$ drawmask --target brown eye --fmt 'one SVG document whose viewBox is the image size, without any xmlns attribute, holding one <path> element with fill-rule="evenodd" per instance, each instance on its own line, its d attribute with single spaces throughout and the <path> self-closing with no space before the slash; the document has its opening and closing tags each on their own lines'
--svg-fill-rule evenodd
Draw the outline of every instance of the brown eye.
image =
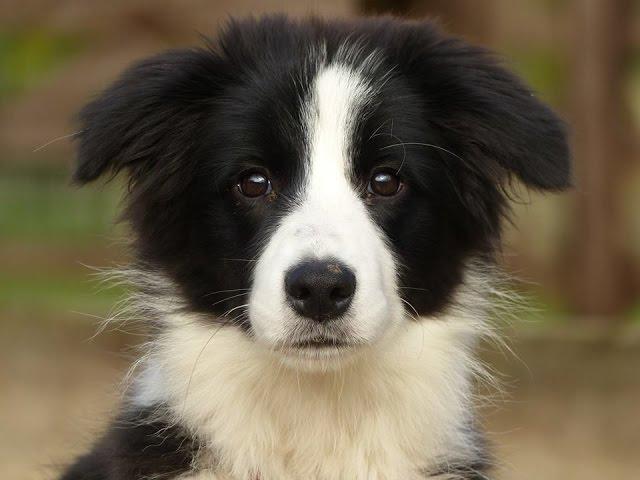
<svg viewBox="0 0 640 480">
<path fill-rule="evenodd" d="M 387 170 L 383 170 L 374 173 L 370 180 L 368 188 L 369 192 L 381 196 L 392 196 L 399 192 L 402 186 L 402 183 L 396 174 L 392 171 Z"/>
<path fill-rule="evenodd" d="M 271 192 L 272 188 L 270 179 L 264 174 L 259 172 L 252 172 L 242 176 L 239 181 L 238 188 L 241 194 L 250 198 L 254 198 L 266 195 Z"/>
</svg>

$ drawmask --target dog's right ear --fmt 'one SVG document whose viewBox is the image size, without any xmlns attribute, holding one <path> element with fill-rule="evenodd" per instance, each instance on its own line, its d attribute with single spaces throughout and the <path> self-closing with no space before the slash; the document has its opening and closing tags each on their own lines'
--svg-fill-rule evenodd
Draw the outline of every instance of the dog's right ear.
<svg viewBox="0 0 640 480">
<path fill-rule="evenodd" d="M 202 117 L 212 103 L 207 101 L 214 96 L 219 86 L 220 59 L 213 51 L 205 49 L 171 51 L 145 60 L 129 68 L 115 83 L 82 109 L 79 116 L 81 130 L 78 136 L 77 162 L 73 176 L 74 183 L 82 184 L 92 181 L 108 172 L 113 176 L 123 169 L 128 171 L 133 181 L 143 172 L 148 171 L 159 164 L 176 164 L 189 146 Z"/>
</svg>

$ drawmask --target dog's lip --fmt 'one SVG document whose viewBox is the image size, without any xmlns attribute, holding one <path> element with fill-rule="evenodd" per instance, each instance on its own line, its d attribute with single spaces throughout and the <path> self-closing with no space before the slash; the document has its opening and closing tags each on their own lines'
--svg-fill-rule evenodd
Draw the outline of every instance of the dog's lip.
<svg viewBox="0 0 640 480">
<path fill-rule="evenodd" d="M 356 344 L 332 337 L 322 336 L 317 336 L 315 337 L 297 339 L 282 345 L 283 348 L 289 350 L 309 350 L 332 349 L 344 349 L 356 347 Z"/>
<path fill-rule="evenodd" d="M 290 346 L 293 348 L 301 349 L 310 348 L 328 348 L 332 347 L 337 348 L 344 347 L 348 347 L 353 346 L 346 342 L 339 340 L 331 338 L 325 337 L 316 337 L 314 338 L 300 340 L 293 342 Z"/>
</svg>

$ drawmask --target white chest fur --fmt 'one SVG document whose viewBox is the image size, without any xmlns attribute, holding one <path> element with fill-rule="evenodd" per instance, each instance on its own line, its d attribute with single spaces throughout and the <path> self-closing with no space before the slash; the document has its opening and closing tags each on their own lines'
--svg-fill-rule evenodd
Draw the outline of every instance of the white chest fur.
<svg viewBox="0 0 640 480">
<path fill-rule="evenodd" d="M 402 479 L 421 478 L 418 473 L 454 458 L 459 461 L 475 453 L 466 432 L 470 416 L 470 378 L 473 367 L 471 348 L 478 330 L 466 319 L 425 319 L 421 322 L 407 324 L 384 343 L 361 353 L 342 369 L 324 372 L 303 372 L 284 365 L 275 355 L 258 346 L 235 328 L 221 328 L 185 317 L 173 317 L 165 334 L 154 343 L 137 386 L 136 402 L 140 404 L 167 403 L 175 420 L 193 431 L 204 444 L 203 458 L 216 457 L 215 467 L 204 460 L 197 467 L 220 473 L 210 478 L 230 478 L 239 480 L 350 479 Z"/>
</svg>

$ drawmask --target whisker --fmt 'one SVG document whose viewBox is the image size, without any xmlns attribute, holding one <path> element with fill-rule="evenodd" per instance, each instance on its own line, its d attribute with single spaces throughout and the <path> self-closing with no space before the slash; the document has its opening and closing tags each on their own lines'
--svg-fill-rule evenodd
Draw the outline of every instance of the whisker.
<svg viewBox="0 0 640 480">
<path fill-rule="evenodd" d="M 242 291 L 246 291 L 244 292 L 251 290 L 248 288 L 239 288 L 237 289 L 220 290 L 218 291 L 209 293 L 204 295 L 204 297 L 206 297 L 219 294 L 222 293 L 228 293 Z"/>
<path fill-rule="evenodd" d="M 244 295 L 248 295 L 250 293 L 248 292 L 241 292 L 243 293 L 236 294 L 213 303 L 213 304 L 209 305 L 212 307 L 219 304 L 230 300 Z"/>
<path fill-rule="evenodd" d="M 389 119 L 382 122 L 379 127 L 376 128 L 376 129 L 371 135 L 368 140 L 370 140 L 374 138 L 379 135 L 383 135 L 379 133 L 380 131 L 383 127 L 389 120 Z"/>
<path fill-rule="evenodd" d="M 404 302 L 406 304 L 412 309 L 415 314 L 413 317 L 414 320 L 418 320 L 420 316 L 416 308 L 407 300 L 401 297 L 400 296 L 400 300 Z"/>
<path fill-rule="evenodd" d="M 398 287 L 399 289 L 414 290 L 428 292 L 430 292 L 430 290 L 428 289 L 416 287 Z"/>
<path fill-rule="evenodd" d="M 250 305 L 247 303 L 245 304 L 239 305 L 233 308 L 232 308 L 223 314 L 220 318 L 223 318 L 227 316 L 234 311 L 238 309 L 247 307 Z"/>
<path fill-rule="evenodd" d="M 65 139 L 79 135 L 83 131 L 78 131 L 73 133 L 64 135 L 53 139 L 40 146 L 35 148 L 32 152 L 32 153 L 36 153 L 41 150 L 54 143 Z"/>
<path fill-rule="evenodd" d="M 247 262 L 257 262 L 257 260 L 253 259 L 234 258 L 222 258 L 222 260 L 226 261 L 230 261 Z"/>
<path fill-rule="evenodd" d="M 405 163 L 407 153 L 406 149 L 406 145 L 410 145 L 402 141 L 398 136 L 393 133 L 393 119 L 391 119 L 390 133 L 383 132 L 379 132 L 384 123 L 370 136 L 369 140 L 377 136 L 386 135 L 396 139 L 399 143 L 393 145 L 382 147 L 381 150 L 393 146 L 403 146 L 403 157 L 400 165 L 396 172 L 396 175 L 399 174 Z"/>
<path fill-rule="evenodd" d="M 407 146 L 422 146 L 434 148 L 445 152 L 451 155 L 464 162 L 466 161 L 462 157 L 447 149 L 443 147 L 433 144 L 428 143 L 412 142 L 401 142 L 403 143 L 394 144 L 383 147 L 379 150 L 383 150 L 394 147 L 403 146 L 403 148 Z"/>
</svg>

